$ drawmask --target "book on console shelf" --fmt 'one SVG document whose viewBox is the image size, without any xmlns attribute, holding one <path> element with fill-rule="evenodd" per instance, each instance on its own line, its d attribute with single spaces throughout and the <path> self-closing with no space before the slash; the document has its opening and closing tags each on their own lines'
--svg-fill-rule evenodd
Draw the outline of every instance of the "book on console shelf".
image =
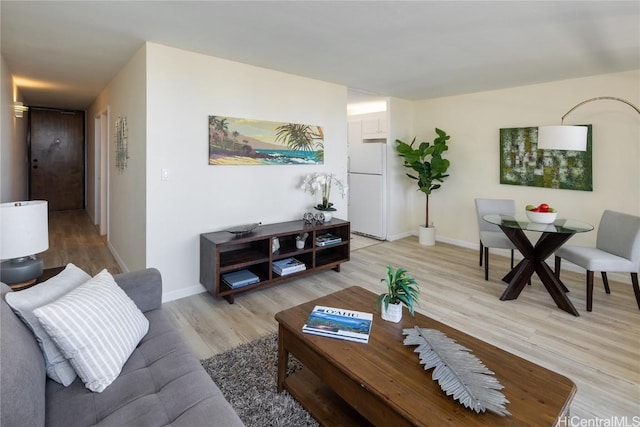
<svg viewBox="0 0 640 427">
<path fill-rule="evenodd" d="M 302 262 L 295 258 L 289 258 L 273 261 L 272 266 L 273 271 L 281 276 L 297 272 L 306 270 L 306 265 Z"/>
<path fill-rule="evenodd" d="M 338 236 L 334 235 L 330 233 L 326 233 L 318 235 L 317 235 L 315 239 L 317 247 L 318 246 L 325 246 L 334 244 L 342 242 L 342 238 Z"/>
<path fill-rule="evenodd" d="M 372 313 L 361 312 L 357 311 L 325 306 L 316 306 L 310 314 L 302 329 L 303 332 L 311 334 L 363 343 L 368 343 L 373 317 Z"/>
<path fill-rule="evenodd" d="M 247 269 L 222 274 L 222 281 L 226 284 L 233 289 L 245 286 L 256 283 L 260 281 L 259 277 Z"/>
</svg>

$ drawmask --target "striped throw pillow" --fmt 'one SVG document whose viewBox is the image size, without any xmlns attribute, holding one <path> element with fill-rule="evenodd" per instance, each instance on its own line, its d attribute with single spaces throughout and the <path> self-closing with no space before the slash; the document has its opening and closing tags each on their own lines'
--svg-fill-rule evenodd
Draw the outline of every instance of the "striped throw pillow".
<svg viewBox="0 0 640 427">
<path fill-rule="evenodd" d="M 148 332 L 149 322 L 135 304 L 116 283 L 107 270 L 103 270 L 93 278 L 57 300 L 33 311 L 45 330 L 56 344 L 89 390 L 100 393 L 117 378 L 126 362 L 140 341 Z"/>
<path fill-rule="evenodd" d="M 37 308 L 55 301 L 72 290 L 91 279 L 91 276 L 70 262 L 62 272 L 50 279 L 37 285 L 19 292 L 8 292 L 4 298 L 14 311 L 33 333 L 43 353 L 47 374 L 53 380 L 67 386 L 71 384 L 77 376 L 75 371 L 49 336 L 43 329 L 39 321 L 32 312 Z"/>
</svg>

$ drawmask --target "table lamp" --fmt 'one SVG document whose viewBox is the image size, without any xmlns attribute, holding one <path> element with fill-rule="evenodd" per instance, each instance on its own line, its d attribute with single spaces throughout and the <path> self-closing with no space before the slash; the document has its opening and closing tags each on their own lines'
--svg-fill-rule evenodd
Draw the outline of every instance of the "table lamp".
<svg viewBox="0 0 640 427">
<path fill-rule="evenodd" d="M 48 233 L 48 212 L 47 201 L 36 200 L 6 203 L 0 204 L 0 261 L 0 281 L 10 285 L 28 284 L 32 282 L 43 273 L 43 262 L 41 258 L 36 257 L 36 255 L 47 250 L 49 246 Z"/>
<path fill-rule="evenodd" d="M 628 101 L 620 98 L 607 96 L 593 98 L 583 101 L 576 105 L 561 117 L 561 125 L 545 126 L 539 126 L 538 131 L 537 149 L 563 150 L 586 151 L 587 141 L 587 133 L 588 129 L 584 126 L 564 125 L 563 123 L 566 116 L 580 106 L 593 101 L 604 100 L 611 100 L 621 102 L 628 105 L 640 114 L 640 108 Z"/>
</svg>

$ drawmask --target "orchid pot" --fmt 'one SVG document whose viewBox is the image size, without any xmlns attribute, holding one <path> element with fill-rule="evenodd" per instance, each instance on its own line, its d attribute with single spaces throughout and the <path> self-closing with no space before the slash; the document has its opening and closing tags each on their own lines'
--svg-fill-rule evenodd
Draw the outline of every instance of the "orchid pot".
<svg viewBox="0 0 640 427">
<path fill-rule="evenodd" d="M 313 207 L 324 214 L 325 221 L 329 221 L 331 220 L 336 209 L 330 199 L 332 188 L 337 188 L 343 198 L 347 194 L 348 188 L 345 184 L 332 173 L 314 173 L 306 176 L 302 184 L 301 189 L 314 195 L 319 192 L 321 196 L 321 202 Z"/>
</svg>

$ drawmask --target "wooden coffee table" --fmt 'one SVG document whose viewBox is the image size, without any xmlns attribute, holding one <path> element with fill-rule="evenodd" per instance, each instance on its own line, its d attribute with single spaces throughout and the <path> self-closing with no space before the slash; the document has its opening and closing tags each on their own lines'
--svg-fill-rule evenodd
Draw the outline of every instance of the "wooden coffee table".
<svg viewBox="0 0 640 427">
<path fill-rule="evenodd" d="M 568 416 L 570 403 L 576 391 L 574 383 L 567 378 L 420 314 L 412 317 L 405 311 L 402 321 L 397 324 L 382 320 L 374 304 L 376 295 L 360 287 L 352 287 L 277 313 L 275 317 L 279 324 L 278 349 L 278 391 L 285 389 L 295 398 L 324 426 L 350 425 L 421 426 L 462 425 L 466 426 L 485 425 L 518 425 L 553 426 L 564 416 Z M 424 371 L 414 347 L 403 345 L 402 329 L 416 326 L 439 330 L 469 349 L 489 368 L 504 387 L 502 391 L 509 401 L 505 408 L 513 415 L 502 417 L 489 412 L 479 414 L 467 409 L 442 392 L 437 382 L 431 379 L 431 371 Z M 302 333 L 302 326 L 315 305 L 322 305 L 375 313 L 369 344 L 358 343 Z M 287 377 L 286 370 L 290 354 L 303 363 L 304 368 Z"/>
</svg>

